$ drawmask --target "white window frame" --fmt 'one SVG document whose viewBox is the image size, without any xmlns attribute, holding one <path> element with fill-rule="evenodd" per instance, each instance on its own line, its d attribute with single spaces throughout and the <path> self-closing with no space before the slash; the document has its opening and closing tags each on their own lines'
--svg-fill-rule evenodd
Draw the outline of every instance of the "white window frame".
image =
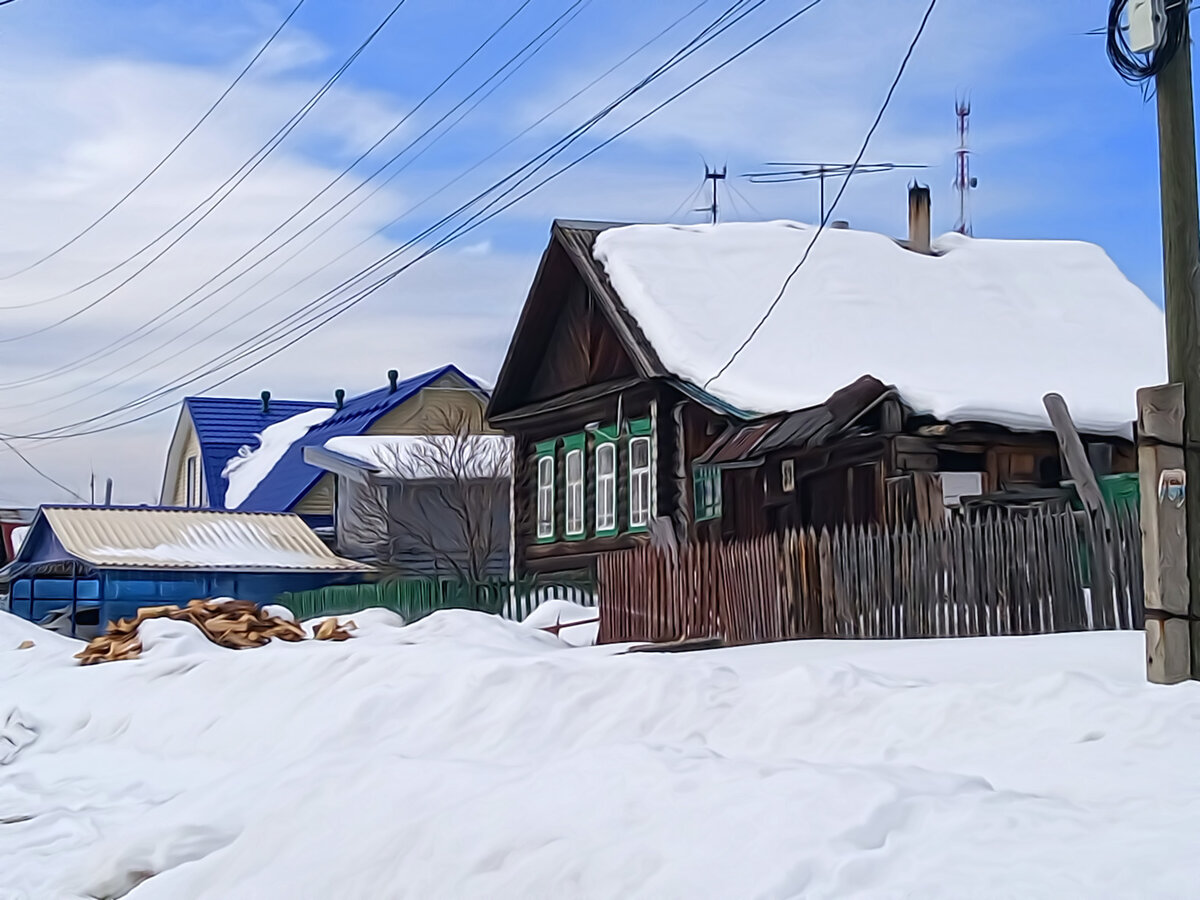
<svg viewBox="0 0 1200 900">
<path fill-rule="evenodd" d="M 549 454 L 538 457 L 537 464 L 537 537 L 542 540 L 553 539 L 555 535 L 554 520 L 554 456 Z"/>
<path fill-rule="evenodd" d="M 584 514 L 585 498 L 585 487 L 584 452 L 582 448 L 568 450 L 564 458 L 565 522 L 565 536 L 570 537 L 579 537 L 585 533 L 585 518 Z M 572 474 L 572 462 L 578 463 L 577 473 Z"/>
<path fill-rule="evenodd" d="M 198 459 L 194 456 L 188 456 L 185 462 L 185 506 L 192 509 L 198 505 L 198 497 L 197 482 L 199 470 Z"/>
<path fill-rule="evenodd" d="M 652 442 L 650 437 L 645 435 L 629 438 L 629 527 L 634 528 L 644 528 L 649 526 L 651 516 L 653 487 L 652 480 Z M 645 465 L 635 465 L 635 446 L 645 445 Z"/>
<path fill-rule="evenodd" d="M 595 446 L 595 527 L 597 534 L 611 534 L 617 530 L 617 480 L 618 458 L 616 443 L 604 442 Z"/>
</svg>

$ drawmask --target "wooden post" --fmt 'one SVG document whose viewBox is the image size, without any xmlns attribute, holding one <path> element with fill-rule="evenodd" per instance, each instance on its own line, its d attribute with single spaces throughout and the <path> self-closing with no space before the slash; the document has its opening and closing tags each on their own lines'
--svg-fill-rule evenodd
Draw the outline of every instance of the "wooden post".
<svg viewBox="0 0 1200 900">
<path fill-rule="evenodd" d="M 1115 622 L 1112 568 L 1112 534 L 1111 519 L 1104 503 L 1098 482 L 1064 399 L 1056 393 L 1049 393 L 1042 398 L 1058 439 L 1062 456 L 1092 525 L 1091 533 L 1095 536 L 1090 552 L 1091 582 L 1090 586 L 1093 615 L 1093 627 L 1108 627 L 1109 622 Z"/>
<path fill-rule="evenodd" d="M 1184 413 L 1183 429 L 1184 469 L 1193 487 L 1200 486 L 1200 314 L 1196 279 L 1200 276 L 1200 211 L 1198 207 L 1194 113 L 1192 87 L 1190 31 L 1185 14 L 1183 23 L 1184 33 L 1177 52 L 1155 79 L 1160 153 L 1160 192 L 1161 196 L 1168 367 L 1169 381 L 1182 385 Z M 1188 572 L 1200 574 L 1200 492 L 1185 492 L 1186 529 L 1192 539 L 1187 542 Z M 1200 632 L 1196 620 L 1200 613 L 1200 577 L 1189 578 L 1189 613 L 1192 620 L 1190 677 L 1200 677 Z"/>
<path fill-rule="evenodd" d="M 1173 481 L 1172 474 L 1184 470 L 1184 386 L 1179 383 L 1141 389 L 1138 393 L 1139 444 L 1138 448 L 1148 676 L 1151 682 L 1169 684 L 1187 680 L 1194 672 L 1193 655 L 1189 648 L 1188 522 L 1184 502 L 1186 495 L 1178 496 L 1168 489 Z M 1186 491 L 1186 481 L 1180 487 Z"/>
</svg>

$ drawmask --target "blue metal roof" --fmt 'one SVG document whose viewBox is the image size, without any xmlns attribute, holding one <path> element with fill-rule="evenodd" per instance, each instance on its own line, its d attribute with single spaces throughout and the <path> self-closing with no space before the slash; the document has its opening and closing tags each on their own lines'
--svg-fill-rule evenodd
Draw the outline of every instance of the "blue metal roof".
<svg viewBox="0 0 1200 900">
<path fill-rule="evenodd" d="M 320 446 L 333 437 L 363 434 L 382 416 L 411 399 L 423 389 L 444 376 L 452 374 L 463 380 L 468 387 L 481 390 L 478 384 L 451 364 L 398 382 L 396 390 L 385 387 L 345 401 L 343 408 L 324 422 L 311 428 L 305 436 L 293 444 L 271 471 L 255 488 L 238 509 L 246 511 L 289 511 L 316 483 L 325 472 L 303 460 L 304 447 Z"/>
<path fill-rule="evenodd" d="M 202 449 L 204 473 L 210 507 L 224 509 L 227 483 L 222 474 L 226 464 L 243 445 L 257 446 L 256 437 L 269 426 L 311 409 L 322 407 L 333 407 L 332 403 L 270 399 L 268 412 L 263 413 L 261 399 L 202 397 L 187 397 L 184 402 L 193 423 Z"/>
</svg>

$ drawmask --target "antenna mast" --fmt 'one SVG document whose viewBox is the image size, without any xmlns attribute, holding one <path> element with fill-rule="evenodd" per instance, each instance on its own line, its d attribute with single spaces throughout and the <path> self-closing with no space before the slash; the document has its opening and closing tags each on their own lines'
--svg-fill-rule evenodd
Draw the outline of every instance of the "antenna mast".
<svg viewBox="0 0 1200 900">
<path fill-rule="evenodd" d="M 969 100 L 956 100 L 956 110 L 959 145 L 956 151 L 956 175 L 954 186 L 958 194 L 960 210 L 955 230 L 963 235 L 971 235 L 973 231 L 970 219 L 969 192 L 977 186 L 977 180 L 970 175 L 969 122 L 971 107 Z"/>
<path fill-rule="evenodd" d="M 706 163 L 705 168 L 705 180 L 712 181 L 712 199 L 711 206 L 698 210 L 709 212 L 711 219 L 711 224 L 717 224 L 719 207 L 718 206 L 718 182 L 726 179 L 727 167 L 723 166 L 719 171 L 714 168 L 710 170 Z"/>
</svg>

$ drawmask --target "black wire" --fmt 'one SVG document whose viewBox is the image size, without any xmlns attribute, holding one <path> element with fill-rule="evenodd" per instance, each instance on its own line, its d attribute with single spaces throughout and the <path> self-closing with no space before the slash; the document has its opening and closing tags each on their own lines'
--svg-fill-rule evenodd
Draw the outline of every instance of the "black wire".
<svg viewBox="0 0 1200 900">
<path fill-rule="evenodd" d="M 480 221 L 472 223 L 496 202 L 509 194 L 629 98 L 735 25 L 767 1 L 758 0 L 746 9 L 747 0 L 737 0 L 730 7 L 658 67 L 584 123 L 521 166 L 368 267 L 325 293 L 309 304 L 231 348 L 223 356 L 246 347 L 230 359 L 211 367 L 190 380 L 195 381 L 237 362 L 325 316 L 324 320 L 268 355 L 205 389 L 210 390 L 281 352 L 370 295 L 417 262 L 508 208 L 516 199 Z M 345 290 L 374 273 L 543 157 L 546 158 L 498 197 L 416 258 L 352 296 L 331 312 L 318 309 Z M 23 439 L 58 439 L 64 430 L 106 418 L 125 410 L 148 403 L 190 383 L 186 379 L 203 368 L 196 367 L 162 388 L 108 411 L 68 425 L 33 434 L 11 435 Z M 765 35 L 578 159 L 525 192 L 518 200 L 597 151 L 743 54 L 795 18 L 797 13 Z M 116 425 L 68 435 L 90 434 L 142 420 L 163 411 L 166 407 Z M 295 326 L 283 327 L 307 313 L 309 317 Z M 247 346 L 265 336 L 270 336 L 257 346 Z M 814 0 L 801 13 L 822 1 Z"/>
<path fill-rule="evenodd" d="M 306 0 L 299 0 L 275 30 L 244 67 L 207 110 L 158 163 L 118 200 L 81 231 L 53 250 L 31 263 L 4 276 L 0 276 L 0 280 L 7 280 L 29 271 L 51 259 L 75 243 L 104 221 L 120 207 L 169 161 L 215 111 L 266 51 L 303 5 Z M 37 306 L 60 298 L 52 297 L 21 304 L 0 307 L 0 309 L 19 309 Z"/>
<path fill-rule="evenodd" d="M 702 180 L 666 218 L 664 221 L 669 223 L 673 221 L 676 216 L 687 206 L 694 201 L 695 198 L 704 186 L 706 181 Z"/>
<path fill-rule="evenodd" d="M 523 129 L 446 183 L 367 236 L 318 268 L 245 312 L 247 316 L 262 309 L 288 294 L 400 222 L 516 142 L 668 33 L 710 1 L 701 0 L 665 27 Z M 213 313 L 220 312 L 241 298 L 292 261 L 356 210 L 424 154 L 533 57 L 529 54 L 503 78 L 411 159 L 276 267 L 218 307 Z M 133 380 L 160 366 L 162 362 L 143 368 L 128 378 L 59 407 L 52 411 L 61 411 Z M 116 374 L 175 342 L 179 338 L 172 338 L 148 352 L 108 373 Z M 218 327 L 215 331 L 204 334 L 183 348 L 183 352 L 191 350 L 215 336 L 222 329 Z M 538 52 L 570 22 L 568 18 L 534 52 Z M 18 404 L 8 404 L 1 407 L 8 409 L 38 405 L 43 401 L 32 401 Z M 60 374 L 53 371 L 33 380 L 46 381 Z M 702 182 L 684 202 L 693 198 L 702 186 Z M 204 300 L 218 292 L 219 288 L 205 296 Z M 26 379 L 22 384 L 34 382 Z"/>
<path fill-rule="evenodd" d="M 1109 10 L 1107 26 L 1106 53 L 1113 67 L 1123 80 L 1130 84 L 1145 86 L 1148 95 L 1150 86 L 1145 83 L 1155 78 L 1175 56 L 1188 38 L 1188 2 L 1181 0 L 1166 8 L 1166 32 L 1162 46 L 1146 54 L 1138 54 L 1131 50 L 1126 34 L 1121 25 L 1121 19 L 1129 0 L 1111 0 Z"/>
<path fill-rule="evenodd" d="M 749 334 L 720 369 L 705 382 L 703 387 L 707 390 L 713 381 L 723 375 L 759 332 L 779 304 L 792 280 L 803 266 L 846 190 L 855 169 L 865 155 L 871 139 L 880 124 L 938 1 L 931 0 L 918 29 L 906 52 L 878 113 L 866 136 L 852 165 L 830 207 L 826 212 L 800 260 L 787 276 L 775 298 Z"/>
<path fill-rule="evenodd" d="M 159 235 L 126 258 L 98 275 L 67 291 L 44 300 L 48 302 L 71 295 L 97 282 L 120 269 L 157 244 L 216 197 L 215 202 L 161 251 L 140 268 L 116 286 L 74 312 L 50 324 L 20 335 L 0 339 L 0 343 L 7 343 L 44 333 L 69 322 L 103 302 L 147 269 L 176 245 L 219 207 L 274 151 L 312 110 L 365 50 L 407 0 L 399 0 L 384 19 L 324 83 L 312 97 L 261 147 L 236 171 L 203 200 Z M 225 193 L 217 197 L 227 187 Z"/>
<path fill-rule="evenodd" d="M 125 335 L 68 363 L 34 376 L 11 382 L 0 382 L 0 386 L 15 387 L 56 379 L 115 349 L 128 346 L 140 336 L 148 336 L 208 300 L 258 267 L 314 226 L 381 173 L 454 111 L 507 67 L 534 42 L 536 38 L 519 51 L 468 96 L 367 178 L 273 249 L 237 274 L 192 303 L 187 302 L 232 269 L 298 217 L 345 177 L 371 153 L 400 128 L 445 86 L 449 80 L 477 56 L 533 0 L 523 0 L 512 13 L 491 32 L 474 50 L 367 149 L 286 219 L 236 258 L 197 287 Z M 115 374 L 145 359 L 162 346 L 152 349 L 141 356 L 125 362 L 107 374 Z M 575 0 L 571 7 L 543 31 L 543 35 L 574 8 L 592 0 Z M 9 409 L 35 405 L 37 400 L 19 404 L 9 404 L 2 407 Z"/>
<path fill-rule="evenodd" d="M 283 345 L 205 388 L 205 391 L 214 389 L 279 354 L 375 292 L 421 260 L 500 214 L 547 183 L 580 163 L 710 77 L 789 24 L 805 12 L 819 4 L 823 0 L 813 0 L 804 7 L 737 52 L 709 70 L 589 151 L 562 167 L 493 212 L 483 215 L 486 209 L 497 202 L 498 198 L 416 257 L 343 301 L 334 310 L 315 313 L 298 327 L 288 329 L 292 336 Z M 118 412 L 142 405 L 184 386 L 185 382 L 166 387 L 108 412 L 68 425 L 33 434 L 9 435 L 14 438 L 33 440 L 56 440 L 108 431 L 150 418 L 170 408 L 173 403 L 123 421 L 81 431 L 67 431 L 73 428 L 108 417 Z M 718 23 L 712 23 L 687 45 L 652 73 L 572 133 L 551 146 L 563 145 L 550 158 L 558 153 L 636 92 L 707 43 L 766 1 L 759 0 L 752 7 L 701 42 L 697 43 L 700 36 L 711 30 Z M 439 222 L 403 246 L 388 254 L 371 267 L 326 294 L 326 297 L 334 295 L 378 268 L 452 217 L 462 211 L 528 166 L 527 163 Z M 193 381 L 233 364 L 267 345 L 264 344 L 244 350 L 241 354 L 202 373 Z M 745 0 L 740 0 L 716 21 L 722 21 L 738 8 L 744 6 Z M 505 192 L 509 193 L 530 177 L 532 171 Z M 267 341 L 271 343 L 289 337 L 288 332 Z M 311 326 L 301 333 L 295 333 L 305 326 Z M 548 158 L 533 170 L 546 165 Z M 547 152 L 543 151 L 535 160 Z"/>
<path fill-rule="evenodd" d="M 28 467 L 45 480 L 69 494 L 81 502 L 87 502 L 83 497 L 42 470 L 23 454 L 19 448 L 8 439 L 0 437 L 0 441 L 17 455 Z M 0 6 L 6 2 L 11 2 L 11 0 L 0 0 Z"/>
</svg>

